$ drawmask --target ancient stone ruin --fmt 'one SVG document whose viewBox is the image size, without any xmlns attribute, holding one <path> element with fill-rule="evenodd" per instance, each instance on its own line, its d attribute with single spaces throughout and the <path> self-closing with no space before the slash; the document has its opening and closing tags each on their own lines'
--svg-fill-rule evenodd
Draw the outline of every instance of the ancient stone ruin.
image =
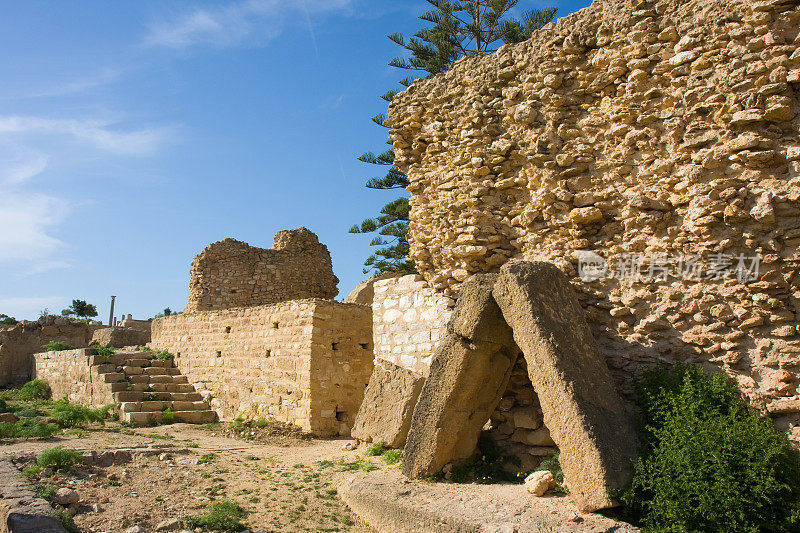
<svg viewBox="0 0 800 533">
<path fill-rule="evenodd" d="M 337 294 L 338 279 L 333 275 L 330 255 L 326 247 L 320 243 L 315 235 L 305 228 L 277 232 L 272 249 L 264 249 L 252 247 L 245 243 L 231 239 L 226 239 L 212 244 L 202 251 L 193 261 L 190 282 L 190 296 L 185 311 L 190 312 L 272 304 L 277 302 L 310 298 L 333 299 Z"/>
<path fill-rule="evenodd" d="M 591 6 L 548 25 L 527 42 L 502 48 L 496 54 L 460 60 L 445 74 L 419 81 L 391 101 L 389 117 L 398 168 L 409 176 L 411 257 L 433 291 L 454 296 L 471 274 L 496 271 L 511 259 L 543 260 L 555 264 L 571 278 L 592 331 L 622 393 L 630 397 L 630 379 L 641 367 L 680 360 L 726 371 L 759 408 L 772 415 L 776 423 L 800 443 L 799 363 L 800 245 L 800 53 L 797 48 L 800 17 L 796 2 L 780 0 L 596 0 Z M 581 260 L 595 269 L 580 277 Z"/>
</svg>

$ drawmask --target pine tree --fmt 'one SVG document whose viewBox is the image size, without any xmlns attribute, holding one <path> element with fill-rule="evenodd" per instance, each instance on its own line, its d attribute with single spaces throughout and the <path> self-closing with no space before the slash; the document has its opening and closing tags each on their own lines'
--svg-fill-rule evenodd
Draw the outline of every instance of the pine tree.
<svg viewBox="0 0 800 533">
<path fill-rule="evenodd" d="M 426 0 L 434 8 L 418 17 L 431 25 L 420 30 L 407 40 L 400 32 L 389 35 L 389 39 L 406 50 L 406 57 L 396 57 L 388 63 L 394 67 L 419 73 L 400 80 L 400 85 L 407 88 L 417 79 L 444 72 L 461 57 L 492 53 L 502 44 L 518 43 L 528 39 L 535 31 L 551 21 L 556 16 L 557 8 L 535 9 L 523 13 L 519 19 L 510 16 L 509 12 L 518 5 L 519 0 Z M 364 273 L 378 273 L 390 271 L 406 274 L 415 272 L 414 263 L 406 258 L 409 252 L 407 237 L 410 207 L 407 197 L 401 197 L 383 207 L 379 216 L 367 219 L 350 229 L 351 233 L 378 233 L 370 245 L 381 247 L 365 261 Z M 378 155 L 369 151 L 358 158 L 362 162 L 389 168 L 385 176 L 368 180 L 366 186 L 371 189 L 386 190 L 406 188 L 409 179 L 394 166 L 394 150 L 390 149 Z M 371 119 L 377 125 L 385 127 L 386 115 L 380 114 Z M 389 103 L 399 91 L 391 90 L 380 97 Z"/>
</svg>

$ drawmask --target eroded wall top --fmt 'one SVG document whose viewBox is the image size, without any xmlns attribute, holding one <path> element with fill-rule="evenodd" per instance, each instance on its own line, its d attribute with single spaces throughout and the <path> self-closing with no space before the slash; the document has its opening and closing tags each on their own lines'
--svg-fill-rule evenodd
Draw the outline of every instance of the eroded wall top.
<svg viewBox="0 0 800 533">
<path fill-rule="evenodd" d="M 212 244 L 202 251 L 193 261 L 190 282 L 190 294 L 186 312 L 266 305 L 282 301 L 312 298 L 333 299 L 338 293 L 338 278 L 333 274 L 330 254 L 326 246 L 320 243 L 316 235 L 304 227 L 293 230 L 279 231 L 275 236 L 273 248 L 261 249 L 233 239 L 226 239 Z"/>
<path fill-rule="evenodd" d="M 410 257 L 433 288 L 453 294 L 472 273 L 496 270 L 511 259 L 540 259 L 556 263 L 572 277 L 601 348 L 618 375 L 629 375 L 641 364 L 683 357 L 726 369 L 752 397 L 800 434 L 798 387 L 800 268 L 800 85 L 800 1 L 791 0 L 596 0 L 593 5 L 544 28 L 526 43 L 504 47 L 494 55 L 460 60 L 445 74 L 419 82 L 393 99 L 389 112 L 397 167 L 411 179 Z M 577 278 L 578 252 L 589 250 L 606 259 L 616 274 L 630 256 L 645 258 L 640 277 L 606 276 L 589 283 Z M 757 279 L 742 283 L 734 273 L 740 257 L 761 259 Z M 697 255 L 706 269 L 694 280 L 682 260 Z M 714 277 L 719 261 L 728 262 L 727 273 Z M 668 261 L 666 280 L 661 278 L 663 265 L 648 258 Z"/>
</svg>

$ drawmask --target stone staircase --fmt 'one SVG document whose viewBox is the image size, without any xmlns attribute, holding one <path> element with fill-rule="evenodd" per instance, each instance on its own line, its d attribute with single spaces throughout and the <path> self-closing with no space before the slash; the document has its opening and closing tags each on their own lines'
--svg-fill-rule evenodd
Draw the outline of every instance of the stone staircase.
<svg viewBox="0 0 800 533">
<path fill-rule="evenodd" d="M 95 357 L 98 363 L 95 368 L 101 380 L 110 386 L 114 401 L 120 405 L 120 419 L 138 426 L 158 424 L 164 421 L 163 412 L 169 408 L 175 413 L 174 421 L 199 424 L 217 422 L 217 414 L 180 372 L 172 360 L 156 360 L 150 352 L 118 352 L 107 358 Z"/>
</svg>

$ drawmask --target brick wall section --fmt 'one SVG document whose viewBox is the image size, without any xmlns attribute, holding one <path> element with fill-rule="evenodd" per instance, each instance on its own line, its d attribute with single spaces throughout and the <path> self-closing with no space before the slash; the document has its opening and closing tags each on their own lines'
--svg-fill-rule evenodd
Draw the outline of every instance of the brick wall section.
<svg viewBox="0 0 800 533">
<path fill-rule="evenodd" d="M 248 418 L 273 417 L 277 420 L 295 424 L 318 435 L 348 434 L 370 376 L 373 364 L 371 311 L 368 306 L 313 299 L 255 307 L 181 314 L 153 320 L 151 347 L 156 350 L 166 349 L 175 355 L 176 366 L 200 392 L 213 394 L 212 405 L 221 417 L 228 420 L 240 415 Z"/>
<path fill-rule="evenodd" d="M 98 367 L 92 363 L 98 357 L 90 353 L 94 350 L 80 349 L 39 353 L 33 355 L 34 361 L 34 377 L 46 380 L 51 387 L 53 399 L 59 399 L 66 395 L 71 402 L 97 407 L 107 405 L 114 402 L 110 386 L 104 382 L 98 374 Z"/>
<path fill-rule="evenodd" d="M 373 310 L 373 334 L 376 358 L 385 359 L 399 366 L 427 375 L 433 353 L 443 335 L 454 304 L 451 298 L 433 291 L 420 275 L 409 275 L 401 277 L 379 280 L 374 283 Z"/>
<path fill-rule="evenodd" d="M 772 414 L 777 424 L 800 442 L 800 331 L 800 139 L 800 5 L 779 0 L 597 0 L 589 7 L 545 27 L 526 42 L 501 48 L 496 54 L 458 61 L 447 73 L 419 81 L 393 99 L 388 113 L 398 168 L 410 177 L 410 257 L 433 289 L 456 295 L 460 284 L 473 273 L 493 271 L 514 258 L 554 262 L 572 277 L 594 334 L 624 393 L 630 392 L 630 376 L 644 366 L 681 359 L 728 372 L 757 406 Z M 624 252 L 673 258 L 700 253 L 707 265 L 717 253 L 763 257 L 759 279 L 743 285 L 734 279 L 688 281 L 675 276 L 666 281 L 604 279 L 585 284 L 576 275 L 580 250 L 591 250 L 612 262 Z"/>
<path fill-rule="evenodd" d="M 337 287 L 338 279 L 333 275 L 331 259 L 327 247 L 319 242 L 317 236 L 305 228 L 294 229 L 276 233 L 273 249 L 257 248 L 233 239 L 227 239 L 212 244 L 202 251 L 193 261 L 190 279 L 190 295 L 185 312 L 266 305 L 283 301 L 311 298 L 333 299 L 338 293 Z"/>
<path fill-rule="evenodd" d="M 63 317 L 45 316 L 36 321 L 25 321 L 15 325 L 0 329 L 0 386 L 24 383 L 30 379 L 33 369 L 33 354 L 41 351 L 43 345 L 51 341 L 62 341 L 78 348 L 88 346 L 94 331 L 102 326 L 89 325 Z"/>
</svg>

